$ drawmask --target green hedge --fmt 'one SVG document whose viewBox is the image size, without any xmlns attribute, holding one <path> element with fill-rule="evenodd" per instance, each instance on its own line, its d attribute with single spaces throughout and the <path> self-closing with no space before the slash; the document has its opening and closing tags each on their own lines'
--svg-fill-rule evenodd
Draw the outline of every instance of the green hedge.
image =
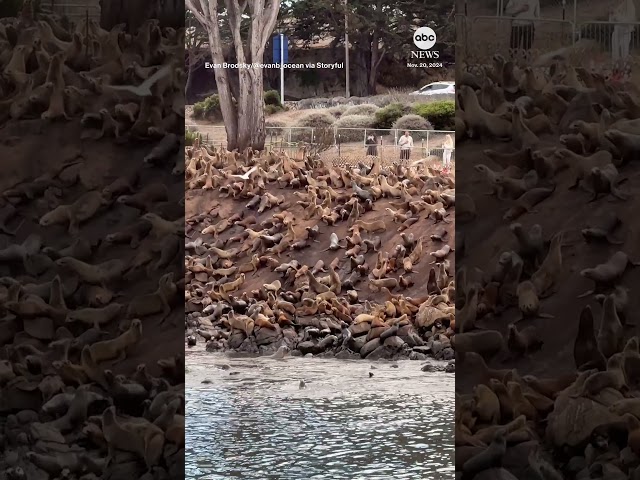
<svg viewBox="0 0 640 480">
<path fill-rule="evenodd" d="M 443 101 L 437 101 L 432 103 L 418 104 L 413 107 L 413 112 L 429 121 L 436 130 L 455 130 L 455 125 L 454 121 L 455 117 L 455 102 L 451 100 L 447 100 Z"/>
<path fill-rule="evenodd" d="M 269 90 L 265 92 L 264 93 L 264 101 L 265 105 L 281 106 L 281 101 L 280 96 L 278 91 L 274 90 Z"/>
<path fill-rule="evenodd" d="M 397 120 L 404 115 L 411 112 L 410 108 L 405 105 L 398 103 L 392 103 L 376 111 L 374 117 L 374 127 L 378 129 L 390 129 Z"/>
<path fill-rule="evenodd" d="M 189 146 L 193 145 L 196 139 L 197 138 L 201 138 L 201 134 L 198 132 L 191 131 L 187 129 L 185 129 L 185 145 Z"/>
<path fill-rule="evenodd" d="M 215 94 L 208 97 L 204 100 L 200 102 L 195 103 L 193 109 L 193 116 L 198 119 L 221 120 L 222 116 L 220 106 L 219 96 Z"/>
</svg>

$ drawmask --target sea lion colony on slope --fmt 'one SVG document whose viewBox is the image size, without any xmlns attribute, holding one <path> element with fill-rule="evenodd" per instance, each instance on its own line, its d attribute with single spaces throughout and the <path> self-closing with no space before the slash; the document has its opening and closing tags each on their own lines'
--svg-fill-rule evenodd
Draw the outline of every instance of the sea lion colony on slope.
<svg viewBox="0 0 640 480">
<path fill-rule="evenodd" d="M 5 161 L 26 160 L 25 144 L 51 148 L 39 156 L 34 176 L 10 187 L 3 185 L 0 195 L 1 242 L 0 255 L 0 423 L 0 468 L 10 479 L 176 478 L 184 473 L 184 362 L 180 343 L 168 356 L 167 328 L 182 304 L 177 298 L 182 288 L 182 231 L 184 227 L 184 206 L 169 189 L 181 192 L 182 182 L 171 174 L 176 149 L 161 141 L 142 162 L 150 147 L 133 144 L 118 148 L 110 141 L 90 142 L 90 153 L 83 153 L 84 141 L 65 159 L 56 125 L 50 125 L 34 136 L 27 132 L 19 141 L 0 145 Z M 15 50 L 15 39 L 50 31 L 41 24 L 29 31 L 14 20 L 0 28 Z M 5 66 L 2 84 L 4 88 L 13 81 L 31 82 L 37 88 L 38 71 L 23 76 Z M 34 43 L 38 59 L 56 55 L 55 39 L 49 36 Z M 63 128 L 68 141 L 77 141 L 78 126 L 69 121 Z M 113 35 L 97 29 L 92 44 L 96 50 Z M 11 120 L 0 133 L 6 141 L 7 131 L 24 129 L 24 121 Z M 76 79 L 76 66 L 63 68 L 64 78 Z M 79 34 L 55 28 L 56 34 L 79 40 Z M 159 32 L 151 22 L 146 31 Z M 49 28 L 57 23 L 49 18 Z M 32 53 L 26 44 L 22 51 Z"/>
<path fill-rule="evenodd" d="M 0 24 L 0 124 L 10 119 L 41 118 L 48 121 L 65 120 L 81 117 L 84 130 L 82 138 L 97 139 L 107 136 L 123 142 L 130 138 L 162 137 L 171 132 L 181 135 L 184 121 L 184 72 L 181 66 L 184 49 L 184 29 L 160 28 L 157 20 L 147 20 L 135 35 L 124 32 L 124 24 L 109 31 L 104 30 L 92 20 L 82 21 L 71 31 L 64 30 L 56 16 L 44 15 L 35 20 L 26 8 L 21 18 L 8 20 Z M 172 59 L 181 59 L 178 66 L 173 66 Z"/>
<path fill-rule="evenodd" d="M 456 306 L 459 310 L 454 345 L 461 364 L 456 405 L 456 478 L 471 479 L 577 479 L 596 478 L 613 479 L 640 478 L 640 432 L 639 345 L 634 326 L 628 314 L 632 271 L 637 264 L 624 249 L 623 218 L 634 222 L 638 211 L 623 201 L 630 197 L 622 188 L 623 174 L 632 174 L 640 151 L 640 93 L 636 85 L 610 86 L 601 76 L 557 61 L 548 74 L 527 68 L 519 70 L 498 55 L 480 78 L 467 72 L 461 77 L 456 130 L 461 158 L 478 158 L 475 168 L 481 183 L 488 184 L 499 203 L 482 197 L 482 191 L 466 200 L 476 214 L 465 219 L 458 210 L 459 233 L 456 240 L 474 245 L 463 265 L 458 261 Z M 467 138 L 509 142 L 509 147 L 484 150 L 482 154 L 471 155 L 473 145 L 465 145 Z M 496 245 L 486 238 L 502 230 L 512 238 L 514 247 L 487 252 Z M 464 191 L 478 191 L 478 187 L 457 179 Z M 591 261 L 568 253 L 569 248 L 595 258 Z M 595 287 L 583 294 L 581 276 Z M 494 269 L 485 260 L 498 253 L 498 262 Z M 575 368 L 562 372 L 572 353 Z M 547 233 L 540 224 L 546 222 L 559 230 Z M 624 187 L 638 189 L 632 176 Z M 529 219 L 539 210 L 544 213 L 537 222 Z M 577 303 L 587 297 L 592 304 Z"/>
<path fill-rule="evenodd" d="M 453 179 L 431 172 L 420 174 L 413 168 L 400 166 L 383 168 L 377 159 L 372 165 L 355 168 L 329 167 L 309 156 L 298 161 L 283 153 L 225 152 L 198 145 L 186 151 L 187 212 L 186 301 L 188 343 L 195 344 L 198 335 L 208 340 L 207 349 L 270 353 L 285 344 L 295 354 L 335 354 L 347 358 L 355 354 L 372 359 L 408 355 L 419 360 L 429 353 L 450 360 L 449 336 L 454 325 L 454 283 L 449 273 L 453 256 L 449 245 L 453 224 L 455 199 Z"/>
</svg>

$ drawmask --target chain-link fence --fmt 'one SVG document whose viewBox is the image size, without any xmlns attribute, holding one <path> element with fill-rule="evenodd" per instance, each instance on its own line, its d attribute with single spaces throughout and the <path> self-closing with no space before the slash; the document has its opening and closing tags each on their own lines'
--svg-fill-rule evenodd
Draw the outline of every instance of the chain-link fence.
<svg viewBox="0 0 640 480">
<path fill-rule="evenodd" d="M 521 65 L 529 65 L 531 61 L 543 54 L 567 48 L 565 56 L 569 63 L 587 68 L 597 65 L 605 73 L 610 73 L 615 70 L 618 74 L 629 77 L 640 65 L 640 22 L 613 22 L 608 20 L 611 8 L 618 3 L 610 1 L 596 2 L 589 0 L 575 0 L 541 3 L 542 18 L 533 21 L 534 29 L 531 50 L 511 50 L 512 18 L 504 15 L 504 6 L 508 0 L 495 0 L 493 4 L 496 14 L 459 15 L 457 19 L 458 42 L 463 44 L 457 46 L 465 62 L 472 71 L 491 62 L 491 58 L 497 53 L 514 60 Z M 488 2 L 484 9 L 479 11 L 488 12 Z"/>
<path fill-rule="evenodd" d="M 294 157 L 302 148 L 319 154 L 321 159 L 328 160 L 334 164 L 355 164 L 361 161 L 369 161 L 374 157 L 380 157 L 383 163 L 396 163 L 401 162 L 399 140 L 406 130 L 388 129 L 353 128 L 265 127 L 266 135 L 265 148 L 280 151 L 285 151 Z M 441 162 L 444 155 L 444 145 L 447 135 L 453 141 L 456 132 L 450 131 L 422 130 L 409 130 L 414 145 L 409 149 L 409 159 L 403 159 L 403 163 L 416 161 L 422 158 L 429 158 L 428 166 Z M 226 148 L 226 132 L 224 126 L 186 125 L 187 130 L 200 134 L 203 143 L 221 148 Z M 455 160 L 455 149 L 452 149 L 451 156 L 452 165 Z"/>
<path fill-rule="evenodd" d="M 53 13 L 67 18 L 75 23 L 77 23 L 87 18 L 99 22 L 101 10 L 99 0 L 79 0 L 75 1 L 71 0 L 58 1 L 54 0 L 43 0 L 41 4 L 41 9 L 46 13 Z"/>
<path fill-rule="evenodd" d="M 512 18 L 501 16 L 476 16 L 467 23 L 468 30 L 466 52 L 467 62 L 475 64 L 485 64 L 490 62 L 493 55 L 498 53 L 507 58 L 514 58 L 522 64 L 530 63 L 531 59 L 535 58 L 544 53 L 572 45 L 574 41 L 574 26 L 572 22 L 564 20 L 543 18 L 533 21 L 534 27 L 531 49 L 524 55 L 520 52 L 514 52 L 511 47 L 512 23 Z M 474 41 L 474 39 L 483 39 L 483 41 Z"/>
</svg>

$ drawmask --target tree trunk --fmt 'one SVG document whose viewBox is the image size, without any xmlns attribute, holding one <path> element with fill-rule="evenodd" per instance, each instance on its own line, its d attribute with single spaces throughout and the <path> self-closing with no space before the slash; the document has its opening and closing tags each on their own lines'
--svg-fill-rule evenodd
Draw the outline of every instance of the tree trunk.
<svg viewBox="0 0 640 480">
<path fill-rule="evenodd" d="M 377 68 L 379 64 L 378 60 L 379 56 L 379 35 L 377 31 L 378 30 L 374 30 L 372 35 L 370 67 L 368 79 L 368 95 L 376 95 L 377 77 Z"/>
<path fill-rule="evenodd" d="M 221 110 L 227 134 L 227 149 L 232 150 L 243 150 L 249 147 L 258 150 L 264 149 L 265 138 L 264 117 L 263 72 L 259 67 L 249 66 L 248 68 L 239 68 L 235 71 L 219 68 L 214 69 Z M 225 0 L 226 12 L 236 57 L 236 63 L 249 65 L 263 63 L 265 46 L 275 26 L 280 5 L 280 0 L 269 0 L 265 9 L 264 0 L 254 0 L 250 5 L 246 2 L 240 3 L 236 0 Z M 195 0 L 186 0 L 189 8 L 208 33 L 213 63 L 222 64 L 225 60 L 220 32 L 217 5 L 217 1 L 199 0 L 200 8 L 195 7 Z M 247 6 L 249 6 L 251 23 L 245 52 L 240 30 L 241 22 Z M 237 105 L 233 103 L 231 76 L 238 78 L 238 92 L 235 97 Z"/>
<path fill-rule="evenodd" d="M 351 77 L 351 82 L 350 89 L 353 96 L 363 97 L 368 96 L 369 82 L 367 59 L 369 52 L 365 52 L 360 46 L 354 44 L 354 48 L 351 53 L 352 60 L 354 69 L 350 69 Z"/>
</svg>

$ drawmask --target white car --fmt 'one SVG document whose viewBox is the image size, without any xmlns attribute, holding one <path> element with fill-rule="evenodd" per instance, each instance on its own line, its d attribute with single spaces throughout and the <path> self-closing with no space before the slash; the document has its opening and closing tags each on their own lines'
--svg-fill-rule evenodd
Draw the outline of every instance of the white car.
<svg viewBox="0 0 640 480">
<path fill-rule="evenodd" d="M 445 81 L 437 82 L 431 83 L 411 93 L 413 95 L 439 95 L 443 94 L 450 95 L 455 95 L 455 82 Z"/>
</svg>

